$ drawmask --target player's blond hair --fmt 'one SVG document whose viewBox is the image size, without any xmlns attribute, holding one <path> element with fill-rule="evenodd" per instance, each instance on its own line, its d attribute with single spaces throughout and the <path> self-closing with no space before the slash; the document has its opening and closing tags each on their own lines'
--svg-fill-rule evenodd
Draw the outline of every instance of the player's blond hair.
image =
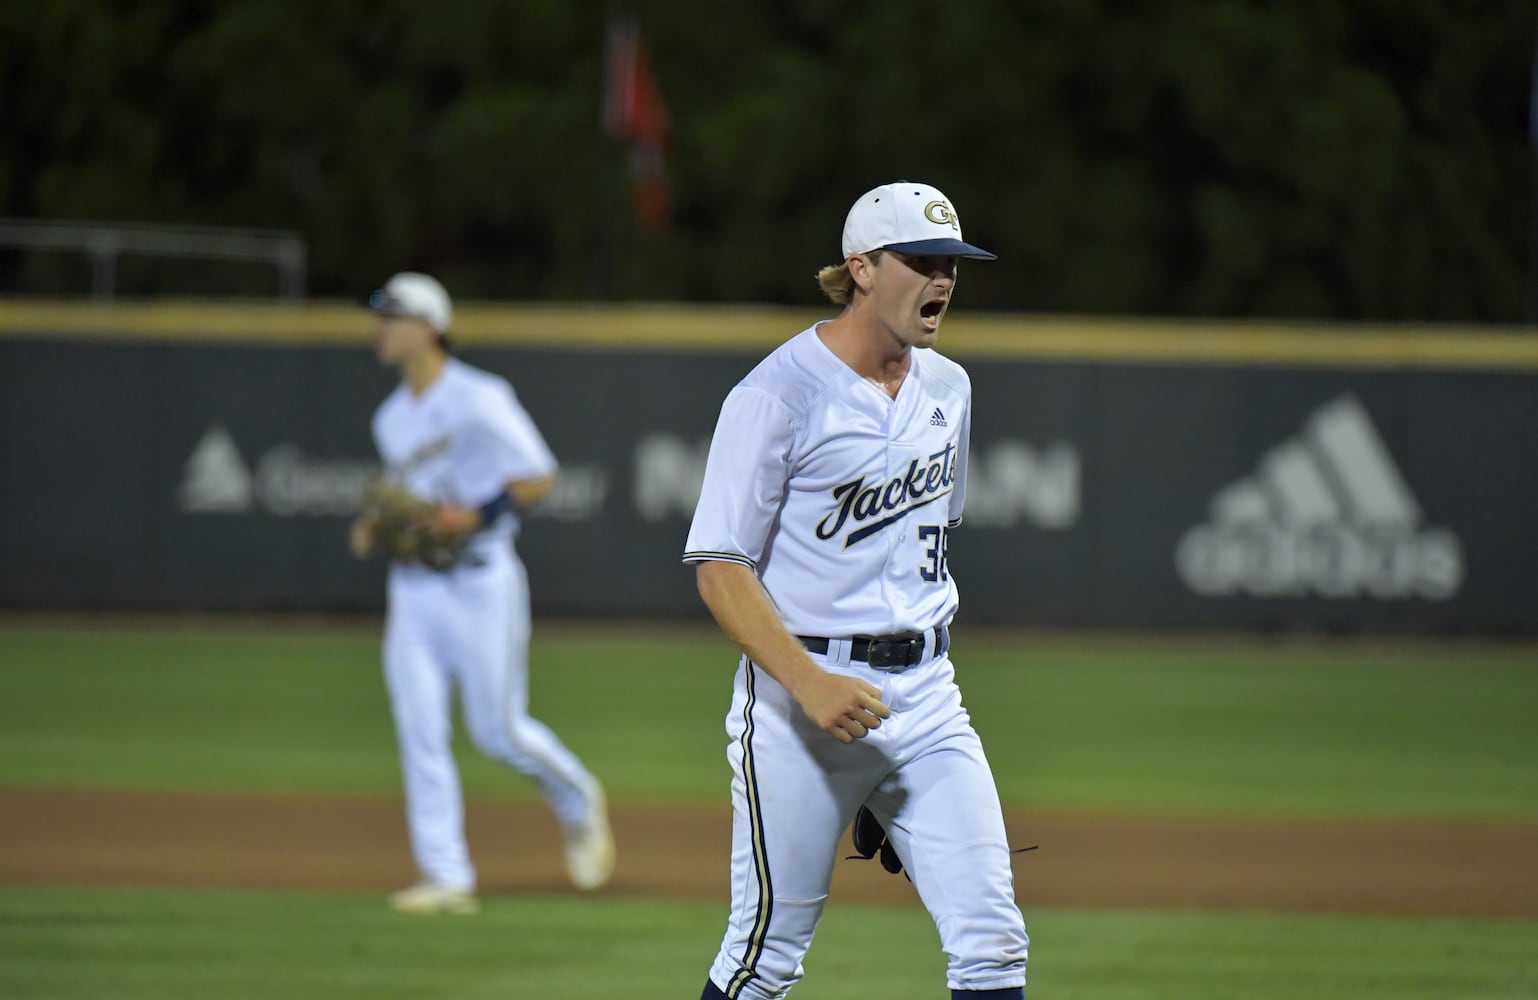
<svg viewBox="0 0 1538 1000">
<path fill-rule="evenodd" d="M 828 265 L 819 270 L 816 275 L 819 286 L 827 297 L 836 305 L 847 306 L 853 300 L 855 285 L 846 260 L 838 265 Z M 878 249 L 865 254 L 874 262 L 879 260 L 884 251 Z"/>
</svg>

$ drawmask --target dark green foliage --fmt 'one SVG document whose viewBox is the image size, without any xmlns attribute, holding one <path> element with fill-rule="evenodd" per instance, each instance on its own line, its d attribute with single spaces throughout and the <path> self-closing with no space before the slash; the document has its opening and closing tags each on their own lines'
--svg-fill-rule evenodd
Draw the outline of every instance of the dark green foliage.
<svg viewBox="0 0 1538 1000">
<path fill-rule="evenodd" d="M 634 6 L 675 127 L 668 163 L 675 225 L 662 235 L 640 233 L 630 219 L 625 152 L 600 130 L 605 6 L 552 0 L 248 2 L 58 0 L 0 7 L 0 216 L 176 222 L 295 229 L 309 240 L 311 294 L 352 296 L 402 266 L 434 270 L 462 298 L 574 300 L 588 298 L 816 303 L 815 268 L 836 259 L 842 213 L 864 188 L 902 176 L 935 182 L 956 201 L 971 238 L 1001 253 L 999 265 L 966 267 L 964 304 L 971 309 L 1404 320 L 1519 321 L 1530 298 L 1535 156 L 1525 134 L 1538 20 L 1530 3 L 1397 0 L 1133 4 L 1111 0 L 973 0 L 957 4 L 639 3 Z M 119 283 L 124 292 L 270 291 L 270 275 L 125 261 Z M 0 253 L 0 292 L 81 292 L 81 265 L 61 255 Z"/>
</svg>

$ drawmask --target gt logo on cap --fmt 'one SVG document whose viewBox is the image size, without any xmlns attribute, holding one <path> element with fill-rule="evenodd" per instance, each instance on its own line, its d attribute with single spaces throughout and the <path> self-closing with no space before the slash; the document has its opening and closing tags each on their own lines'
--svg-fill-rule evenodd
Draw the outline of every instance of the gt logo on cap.
<svg viewBox="0 0 1538 1000">
<path fill-rule="evenodd" d="M 900 181 L 873 188 L 857 200 L 846 218 L 841 244 L 844 259 L 880 249 L 921 256 L 949 256 L 996 260 L 995 254 L 963 241 L 959 217 L 946 195 L 933 186 L 905 181 Z M 936 227 L 950 227 L 950 232 L 936 231 Z"/>
<path fill-rule="evenodd" d="M 924 214 L 927 219 L 936 224 L 943 225 L 947 224 L 959 232 L 959 224 L 952 209 L 946 202 L 937 200 L 929 203 L 925 206 Z"/>
</svg>

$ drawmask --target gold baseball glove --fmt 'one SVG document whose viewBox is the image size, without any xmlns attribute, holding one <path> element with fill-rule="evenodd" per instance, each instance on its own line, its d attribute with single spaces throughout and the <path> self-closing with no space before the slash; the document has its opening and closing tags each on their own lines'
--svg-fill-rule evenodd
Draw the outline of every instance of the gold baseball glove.
<svg viewBox="0 0 1538 1000">
<path fill-rule="evenodd" d="M 418 562 L 438 571 L 450 569 L 459 561 L 470 538 L 469 534 L 448 532 L 437 526 L 437 507 L 398 484 L 385 479 L 376 479 L 367 486 L 361 501 L 359 515 L 371 531 L 374 543 L 393 558 L 409 562 Z"/>
</svg>

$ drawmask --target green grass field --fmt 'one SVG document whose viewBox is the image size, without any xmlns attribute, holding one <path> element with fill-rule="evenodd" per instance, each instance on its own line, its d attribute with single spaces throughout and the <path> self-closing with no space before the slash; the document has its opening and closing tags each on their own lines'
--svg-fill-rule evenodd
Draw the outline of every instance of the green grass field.
<svg viewBox="0 0 1538 1000">
<path fill-rule="evenodd" d="M 403 919 L 389 912 L 375 896 L 61 889 L 0 891 L 0 923 L 5 939 L 0 981 L 5 996 L 41 1000 L 111 997 L 115 1000 L 218 997 L 222 1000 L 492 1000 L 610 996 L 648 1000 L 695 1000 L 722 926 L 722 905 L 687 901 L 587 900 L 562 896 L 491 900 L 476 918 Z M 1516 1000 L 1538 995 L 1538 972 L 1531 957 L 1534 924 L 1509 921 L 1420 920 L 1048 910 L 1029 914 L 1033 939 L 1030 997 L 1057 1000 L 1259 1000 L 1450 1000 Z M 937 941 L 922 909 L 831 905 L 806 964 L 807 978 L 791 995 L 806 1000 L 839 1000 L 854 995 L 894 1000 L 936 1000 L 946 996 Z"/>
<path fill-rule="evenodd" d="M 986 743 L 1006 805 L 1031 808 L 1271 815 L 1538 818 L 1538 650 L 1514 646 L 1271 645 L 1230 641 L 1150 642 L 977 637 L 960 634 L 954 656 L 969 709 Z M 373 628 L 296 626 L 280 623 L 196 627 L 0 626 L 0 785 L 396 795 L 399 779 Z M 725 802 L 724 724 L 734 659 L 726 640 L 696 629 L 618 629 L 538 628 L 532 654 L 531 708 L 603 776 L 614 798 Z M 533 789 L 467 752 L 464 757 L 467 793 L 484 797 L 532 796 Z"/>
<path fill-rule="evenodd" d="M 968 635 L 959 632 L 955 656 L 967 700 L 993 760 L 1007 807 L 1186 814 L 1535 820 L 1538 806 L 1538 657 L 1532 647 L 1441 644 L 1271 644 L 1226 640 L 1140 641 Z M 257 998 L 697 997 L 727 903 L 560 896 L 492 899 L 477 918 L 410 921 L 393 916 L 374 895 L 0 887 L 0 997 L 61 999 L 194 997 Z M 0 786 L 398 795 L 399 779 L 372 627 L 273 622 L 93 626 L 0 622 Z M 1033 940 L 1031 997 L 1310 1000 L 1538 997 L 1538 922 L 1026 909 Z M 733 655 L 723 639 L 699 630 L 536 627 L 532 705 L 607 782 L 613 800 L 725 803 L 724 715 Z M 794 996 L 807 1000 L 858 994 L 890 1000 L 944 996 L 937 942 L 923 910 L 834 904 Z M 529 798 L 534 791 L 466 750 L 461 755 L 468 795 Z"/>
</svg>

